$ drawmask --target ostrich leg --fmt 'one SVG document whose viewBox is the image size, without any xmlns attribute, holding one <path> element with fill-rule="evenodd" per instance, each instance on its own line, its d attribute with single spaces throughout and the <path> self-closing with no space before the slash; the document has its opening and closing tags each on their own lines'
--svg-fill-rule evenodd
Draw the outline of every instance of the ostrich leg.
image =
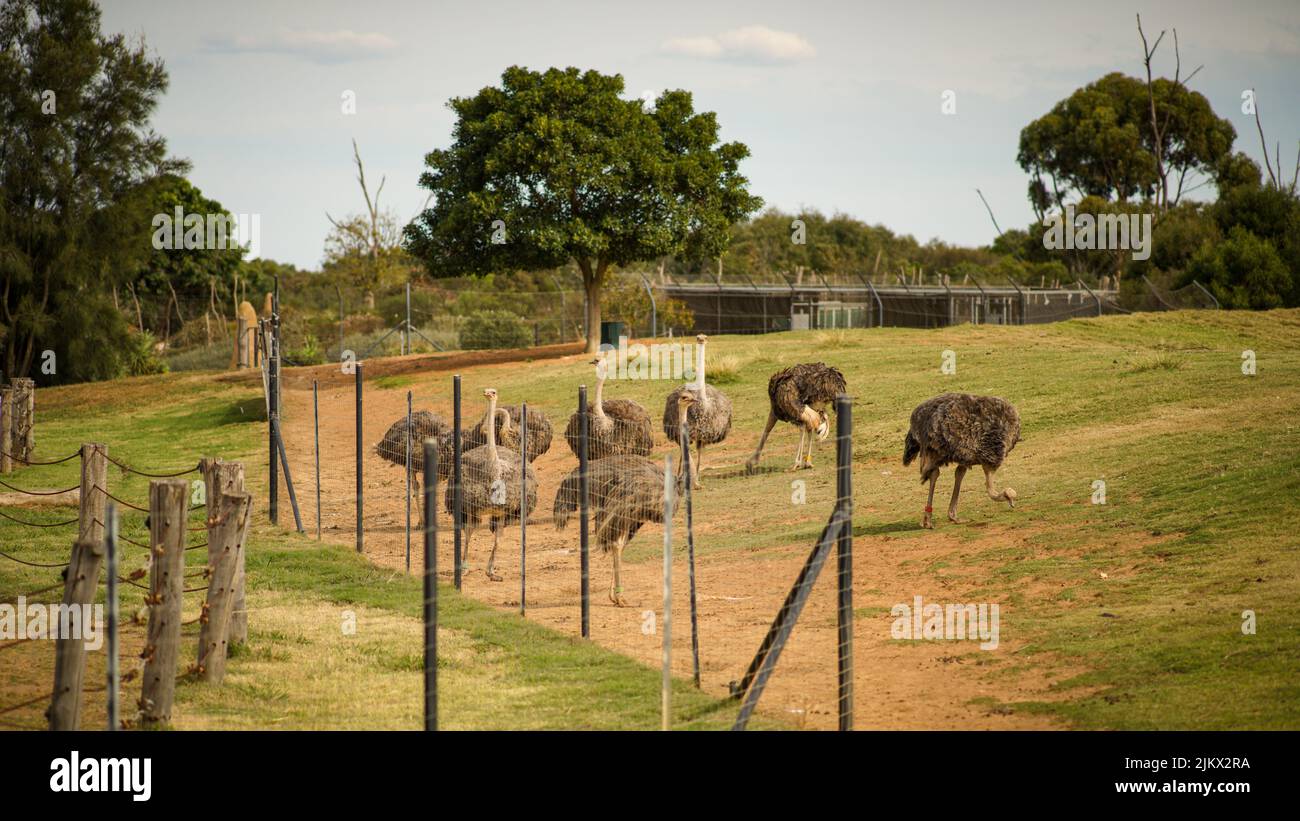
<svg viewBox="0 0 1300 821">
<path fill-rule="evenodd" d="M 753 473 L 758 466 L 761 453 L 764 447 L 768 437 L 778 420 L 774 411 L 770 411 L 766 426 L 755 451 L 746 464 L 746 473 Z"/>
<path fill-rule="evenodd" d="M 701 473 L 702 453 L 703 443 L 697 440 L 697 449 L 696 458 L 693 465 L 694 475 L 694 482 L 693 487 L 697 489 L 703 489 L 701 478 Z"/>
<path fill-rule="evenodd" d="M 500 529 L 505 525 L 493 523 L 495 525 L 491 528 L 493 536 L 493 543 L 486 568 L 486 574 L 487 578 L 493 581 L 503 581 L 503 577 L 498 574 L 494 573 L 494 564 L 499 542 L 499 537 Z"/>
<path fill-rule="evenodd" d="M 986 490 L 989 497 L 996 501 L 1006 501 L 1010 507 L 1014 509 L 1017 496 L 1016 492 L 1011 488 L 1005 487 L 1001 493 L 996 493 L 993 489 L 992 477 L 995 469 L 983 465 L 986 478 Z"/>
<path fill-rule="evenodd" d="M 813 455 L 817 438 L 815 431 L 809 430 L 805 427 L 805 432 L 808 439 L 808 447 L 803 465 L 805 469 L 813 469 Z"/>
<path fill-rule="evenodd" d="M 613 576 L 609 595 L 610 599 L 616 606 L 621 607 L 629 606 L 623 595 L 623 589 L 621 583 L 621 555 L 627 541 L 626 537 L 620 537 L 614 546 L 612 559 L 613 567 Z"/>
<path fill-rule="evenodd" d="M 965 465 L 958 465 L 955 472 L 954 484 L 953 491 L 948 511 L 948 517 L 951 522 L 955 523 L 959 523 L 956 513 L 957 513 L 958 500 L 962 481 L 964 476 L 968 469 Z"/>
<path fill-rule="evenodd" d="M 790 469 L 792 471 L 800 469 L 803 459 L 804 449 L 808 434 L 807 429 L 801 426 L 800 428 L 801 438 L 796 453 L 794 461 Z"/>
<path fill-rule="evenodd" d="M 418 517 L 418 523 L 422 531 L 424 526 L 424 510 L 423 499 L 420 490 L 419 478 L 413 470 L 412 481 L 412 495 L 413 493 L 412 505 L 416 508 Z"/>
<path fill-rule="evenodd" d="M 939 472 L 937 468 L 930 473 L 930 482 L 928 498 L 922 522 L 922 528 L 933 529 L 932 514 L 932 508 L 935 489 Z"/>
</svg>

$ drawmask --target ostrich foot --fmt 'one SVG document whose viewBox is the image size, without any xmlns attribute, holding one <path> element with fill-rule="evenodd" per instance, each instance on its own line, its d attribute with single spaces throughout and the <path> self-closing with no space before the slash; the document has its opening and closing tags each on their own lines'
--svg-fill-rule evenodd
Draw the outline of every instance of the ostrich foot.
<svg viewBox="0 0 1300 821">
<path fill-rule="evenodd" d="M 933 529 L 934 527 L 931 513 L 926 512 L 923 516 L 921 524 L 922 528 L 927 529 Z"/>
<path fill-rule="evenodd" d="M 485 572 L 488 579 L 495 582 L 500 582 L 504 580 L 502 576 L 490 569 L 487 569 Z"/>
<path fill-rule="evenodd" d="M 1015 509 L 1015 502 L 1017 498 L 1016 492 L 1010 488 L 1004 488 L 1003 495 L 1005 500 L 1011 509 Z"/>
<path fill-rule="evenodd" d="M 609 595 L 611 602 L 617 607 L 627 607 L 631 605 L 622 594 L 621 590 L 611 589 Z"/>
<path fill-rule="evenodd" d="M 757 471 L 758 465 L 758 461 L 754 460 L 748 460 L 745 465 L 745 471 L 747 475 L 753 475 Z"/>
<path fill-rule="evenodd" d="M 959 519 L 954 513 L 949 513 L 948 516 L 949 521 L 955 524 L 964 524 L 968 520 Z"/>
</svg>

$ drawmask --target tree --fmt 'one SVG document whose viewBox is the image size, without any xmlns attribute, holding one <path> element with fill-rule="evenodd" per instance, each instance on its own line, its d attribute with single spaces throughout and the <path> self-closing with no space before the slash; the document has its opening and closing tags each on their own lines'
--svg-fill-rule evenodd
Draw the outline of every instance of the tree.
<svg viewBox="0 0 1300 821">
<path fill-rule="evenodd" d="M 1031 176 L 1028 195 L 1039 221 L 1051 207 L 1062 208 L 1070 197 L 1094 196 L 1125 202 L 1135 197 L 1154 202 L 1161 209 L 1177 204 L 1182 194 L 1196 186 L 1188 185 L 1193 174 L 1213 178 L 1220 162 L 1228 155 L 1237 134 L 1230 122 L 1215 115 L 1204 95 L 1187 89 L 1182 80 L 1155 79 L 1149 84 L 1116 71 L 1074 92 L 1021 131 L 1017 162 Z M 1158 140 L 1152 125 L 1152 105 L 1157 112 Z M 1177 181 L 1173 197 L 1168 195 L 1170 177 Z"/>
<path fill-rule="evenodd" d="M 1269 309 L 1283 306 L 1293 290 L 1291 275 L 1273 245 L 1241 226 L 1234 226 L 1225 241 L 1216 245 L 1206 242 L 1191 260 L 1179 284 L 1186 284 L 1194 280 L 1206 285 L 1225 308 Z"/>
<path fill-rule="evenodd" d="M 150 57 L 143 43 L 130 44 L 120 35 L 101 34 L 99 9 L 90 0 L 9 0 L 0 7 L 0 215 L 0 320 L 4 341 L 3 370 L 9 376 L 28 375 L 40 350 L 56 352 L 58 381 L 112 377 L 122 369 L 119 353 L 126 340 L 126 323 L 110 301 L 111 286 L 132 276 L 149 249 L 150 202 L 148 181 L 163 173 L 182 173 L 185 164 L 166 159 L 164 140 L 149 128 L 149 119 L 168 82 L 162 62 Z"/>
<path fill-rule="evenodd" d="M 357 169 L 357 178 L 366 207 L 365 213 L 352 214 L 337 220 L 326 213 L 332 227 L 326 238 L 323 270 L 337 279 L 364 290 L 368 309 L 375 308 L 375 288 L 383 286 L 407 281 L 412 267 L 401 244 L 401 227 L 395 213 L 380 209 L 379 199 L 387 177 L 382 177 L 372 198 L 367 184 L 362 160 L 355 140 L 353 139 L 354 159 Z"/>
<path fill-rule="evenodd" d="M 245 249 L 239 246 L 234 231 L 234 219 L 219 202 L 205 197 L 201 191 L 181 175 L 167 174 L 151 182 L 149 187 L 155 219 L 165 217 L 155 228 L 150 245 L 152 249 L 142 264 L 139 273 L 127 285 L 138 312 L 137 321 L 141 330 L 162 331 L 161 335 L 165 341 L 171 329 L 171 317 L 174 313 L 182 325 L 188 320 L 181 312 L 179 298 L 202 299 L 214 302 L 216 293 L 226 294 L 240 271 Z M 173 238 L 167 237 L 167 247 L 159 247 L 159 233 L 174 233 L 177 210 L 188 219 L 196 218 L 203 236 L 201 247 L 176 246 Z M 140 307 L 140 300 L 148 295 L 156 297 L 147 309 Z M 209 237 L 207 227 L 210 223 L 214 229 Z"/>
<path fill-rule="evenodd" d="M 688 91 L 666 91 L 648 110 L 640 100 L 623 100 L 624 78 L 571 68 L 535 71 L 513 66 L 503 73 L 501 87 L 486 87 L 473 97 L 453 99 L 449 104 L 457 117 L 451 148 L 430 151 L 419 183 L 433 194 L 433 204 L 405 228 L 406 247 L 436 277 L 549 268 L 571 261 L 580 269 L 587 298 L 587 350 L 598 350 L 602 290 L 613 268 L 673 255 L 696 259 L 717 259 L 727 248 L 730 227 L 762 206 L 737 169 L 750 150 L 739 142 L 719 144 L 717 116 L 709 112 L 696 113 Z"/>
</svg>

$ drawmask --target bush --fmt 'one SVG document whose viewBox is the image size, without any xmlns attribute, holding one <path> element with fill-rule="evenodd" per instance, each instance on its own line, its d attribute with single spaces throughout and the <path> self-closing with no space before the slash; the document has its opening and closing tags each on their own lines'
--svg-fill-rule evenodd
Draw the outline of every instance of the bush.
<svg viewBox="0 0 1300 821">
<path fill-rule="evenodd" d="M 1283 306 L 1292 286 L 1290 273 L 1272 243 L 1256 236 L 1241 226 L 1232 228 L 1227 239 L 1218 245 L 1205 244 L 1193 257 L 1181 280 L 1185 284 L 1197 279 L 1211 291 L 1224 308 L 1270 309 Z"/>
<path fill-rule="evenodd" d="M 122 348 L 122 360 L 124 368 L 128 376 L 137 376 L 167 373 L 169 368 L 157 349 L 157 341 L 153 334 L 147 331 L 140 332 L 132 331 L 129 336 L 127 344 Z"/>
<path fill-rule="evenodd" d="M 532 336 L 529 329 L 520 317 L 507 311 L 480 311 L 468 316 L 460 332 L 460 347 L 467 350 L 484 349 L 521 348 L 531 344 Z"/>
</svg>

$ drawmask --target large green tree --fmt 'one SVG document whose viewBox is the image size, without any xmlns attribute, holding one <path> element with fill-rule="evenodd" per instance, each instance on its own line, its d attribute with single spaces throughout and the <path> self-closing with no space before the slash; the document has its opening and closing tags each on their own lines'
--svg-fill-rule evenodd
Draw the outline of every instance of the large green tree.
<svg viewBox="0 0 1300 821">
<path fill-rule="evenodd" d="M 720 143 L 718 120 L 712 112 L 694 112 L 691 94 L 682 90 L 664 92 L 650 108 L 637 99 L 624 99 L 624 78 L 571 68 L 537 72 L 515 66 L 505 70 L 500 87 L 486 87 L 473 97 L 453 99 L 449 105 L 457 116 L 451 147 L 429 152 L 420 184 L 434 194 L 432 204 L 405 229 L 406 246 L 436 277 L 555 267 L 573 261 L 581 272 L 587 297 L 587 348 L 598 349 L 602 289 L 614 267 L 676 255 L 698 259 L 716 259 L 727 247 L 730 226 L 762 207 L 738 169 L 749 148 L 738 142 Z"/>
<path fill-rule="evenodd" d="M 1168 208 L 1177 204 L 1181 196 L 1195 184 L 1193 177 L 1214 178 L 1237 136 L 1230 122 L 1215 115 L 1206 97 L 1175 81 L 1156 77 L 1149 88 L 1145 82 L 1116 71 L 1076 91 L 1021 131 L 1017 162 L 1030 175 L 1029 198 L 1040 220 L 1047 209 L 1063 207 L 1068 199 L 1095 196 L 1123 202 L 1138 196 Z M 1152 104 L 1161 133 L 1158 144 L 1152 124 Z"/>
<path fill-rule="evenodd" d="M 111 377 L 118 373 L 127 332 L 122 315 L 111 305 L 111 283 L 128 281 L 149 251 L 150 181 L 162 173 L 182 171 L 181 164 L 167 161 L 164 140 L 149 128 L 149 119 L 168 82 L 162 63 L 151 57 L 142 43 L 129 43 L 122 36 L 101 34 L 99 8 L 88 0 L 7 0 L 0 7 L 0 282 L 0 320 L 4 337 L 3 368 L 7 375 L 28 375 L 44 349 L 56 352 L 58 381 Z"/>
</svg>

